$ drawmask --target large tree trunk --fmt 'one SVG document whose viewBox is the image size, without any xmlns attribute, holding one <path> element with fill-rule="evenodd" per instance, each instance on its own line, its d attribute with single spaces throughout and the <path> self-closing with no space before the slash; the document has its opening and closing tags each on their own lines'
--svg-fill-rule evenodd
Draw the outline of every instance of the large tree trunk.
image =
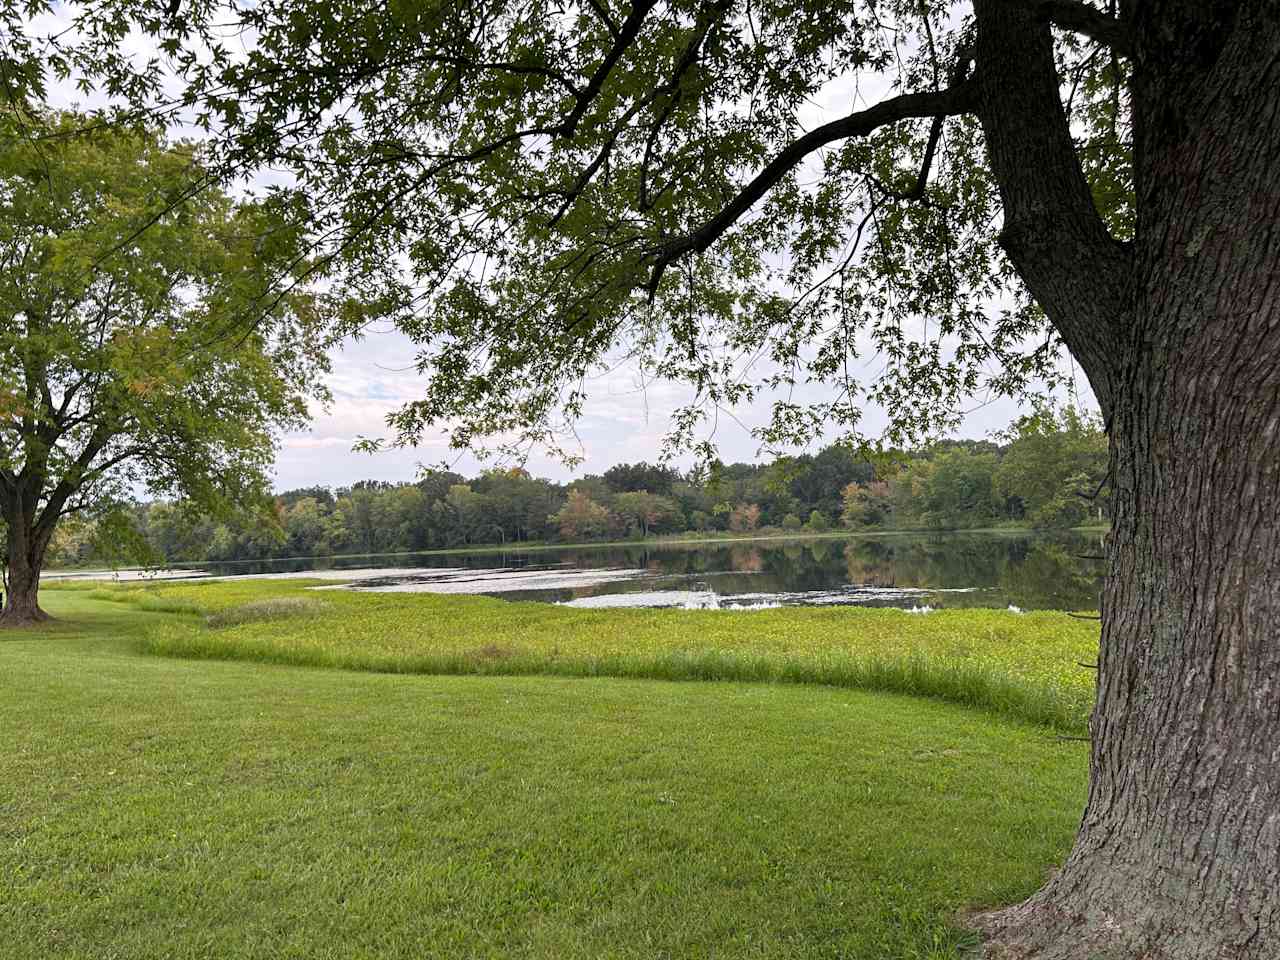
<svg viewBox="0 0 1280 960">
<path fill-rule="evenodd" d="M 0 610 L 0 627 L 26 626 L 51 619 L 40 607 L 38 601 L 39 586 L 48 537 L 32 529 L 17 512 L 12 512 L 7 521 L 7 564 L 3 606 Z"/>
<path fill-rule="evenodd" d="M 1110 538 L 1096 708 L 1091 723 L 1091 780 L 1087 808 L 1071 855 L 1056 877 L 1026 904 L 984 918 L 992 957 L 1275 960 L 1280 954 L 1280 95 L 1280 4 L 1134 4 L 1136 170 L 1139 223 L 1125 299 L 1100 335 L 1114 340 L 1114 352 L 1085 362 L 1102 387 L 1111 433 L 1114 518 Z M 1070 287 L 1070 270 L 1015 237 L 1006 247 L 1033 288 Z M 1071 342 L 1096 321 L 1065 302 L 1046 305 Z M 996 168 L 1016 177 L 999 120 L 985 122 Z M 1025 180 L 1026 194 L 1005 196 L 1023 211 L 1036 185 Z M 994 27 L 991 13 L 1009 6 L 978 0 Z"/>
<path fill-rule="evenodd" d="M 1028 903 L 987 919 L 986 927 L 1010 952 L 991 955 L 1072 960 L 1123 958 L 1186 960 L 1272 960 L 1280 956 L 1280 310 L 1240 315 L 1239 341 L 1202 330 L 1141 363 L 1113 421 L 1114 512 L 1096 707 L 1091 724 L 1091 777 L 1088 805 L 1071 855 L 1057 877 Z M 1203 311 L 1198 293 L 1174 281 L 1161 295 L 1165 322 Z"/>
</svg>

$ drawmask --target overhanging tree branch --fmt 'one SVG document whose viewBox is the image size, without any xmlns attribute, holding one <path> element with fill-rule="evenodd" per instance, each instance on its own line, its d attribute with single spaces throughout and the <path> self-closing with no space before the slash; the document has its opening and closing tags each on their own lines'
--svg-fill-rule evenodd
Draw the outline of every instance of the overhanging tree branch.
<svg viewBox="0 0 1280 960">
<path fill-rule="evenodd" d="M 1104 416 L 1108 420 L 1121 373 L 1117 366 L 1128 307 L 1127 279 L 1132 271 L 1132 249 L 1111 236 L 1098 212 L 1079 159 L 1061 99 L 1061 87 L 1048 20 L 1019 0 L 975 0 L 974 7 L 978 27 L 976 79 L 981 90 L 979 110 L 991 168 L 1000 190 L 1004 221 L 998 240 L 1031 293 L 1087 375 Z"/>
<path fill-rule="evenodd" d="M 883 188 L 886 195 L 898 201 L 911 202 L 919 201 L 923 198 L 937 148 L 940 142 L 946 116 L 941 114 L 934 117 L 916 181 L 907 191 L 894 191 L 887 188 Z M 952 86 L 961 83 L 968 74 L 972 61 L 972 52 L 967 46 L 960 51 L 955 63 L 950 72 L 949 81 Z M 927 17 L 925 21 L 927 27 Z"/>
<path fill-rule="evenodd" d="M 681 80 L 697 60 L 699 52 L 713 26 L 729 9 L 729 0 L 720 0 L 701 13 L 692 37 L 677 63 L 670 79 L 643 98 L 636 101 L 615 125 L 593 161 L 583 170 L 564 198 L 563 203 L 548 223 L 553 228 L 568 212 L 599 169 L 607 160 L 622 133 L 636 114 L 663 97 L 673 98 L 678 92 Z M 667 112 L 665 108 L 661 116 L 665 118 Z M 642 171 L 641 192 L 644 187 Z"/>
<path fill-rule="evenodd" d="M 580 122 L 593 101 L 600 92 L 614 67 L 639 35 L 645 18 L 655 5 L 657 0 L 637 0 L 630 13 L 617 32 L 614 43 L 589 80 L 587 85 L 580 94 L 571 113 L 555 131 L 556 135 L 566 138 L 573 136 Z"/>
<path fill-rule="evenodd" d="M 868 136 L 878 128 L 906 119 L 947 117 L 973 111 L 977 106 L 977 86 L 971 78 L 940 91 L 905 94 L 818 127 L 788 145 L 714 217 L 702 226 L 661 246 L 652 256 L 653 265 L 648 285 L 649 295 L 654 296 L 665 268 L 688 252 L 704 252 L 773 187 L 807 156 L 824 145 L 840 140 Z"/>
<path fill-rule="evenodd" d="M 588 0 L 588 4 L 615 40 L 619 38 L 620 31 L 607 9 L 597 0 Z"/>
<path fill-rule="evenodd" d="M 1039 13 L 1054 24 L 1065 29 L 1082 34 L 1107 46 L 1121 55 L 1130 56 L 1132 52 L 1133 40 L 1129 26 L 1117 18 L 1108 15 L 1078 0 L 1037 0 Z"/>
</svg>

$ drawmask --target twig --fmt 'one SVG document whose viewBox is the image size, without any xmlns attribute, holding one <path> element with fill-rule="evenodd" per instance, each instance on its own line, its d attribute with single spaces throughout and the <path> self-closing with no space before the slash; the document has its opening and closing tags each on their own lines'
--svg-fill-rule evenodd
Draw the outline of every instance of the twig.
<svg viewBox="0 0 1280 960">
<path fill-rule="evenodd" d="M 1092 495 L 1081 491 L 1074 491 L 1075 495 L 1090 501 L 1096 500 L 1111 477 L 1111 467 L 1109 466 L 1107 471 L 1098 485 Z"/>
</svg>

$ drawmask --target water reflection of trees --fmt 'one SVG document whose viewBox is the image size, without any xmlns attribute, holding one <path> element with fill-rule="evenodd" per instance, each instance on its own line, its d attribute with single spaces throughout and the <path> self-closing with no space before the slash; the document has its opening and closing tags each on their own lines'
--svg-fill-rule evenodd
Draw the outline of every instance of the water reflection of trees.
<svg viewBox="0 0 1280 960">
<path fill-rule="evenodd" d="M 1012 603 L 1025 608 L 1092 608 L 1096 603 L 1099 566 L 1078 556 L 1100 552 L 1096 544 L 1082 536 L 1051 537 L 971 535 L 935 535 L 798 542 L 654 547 L 636 546 L 556 552 L 555 561 L 575 567 L 623 566 L 644 570 L 652 577 L 683 578 L 694 586 L 724 593 L 775 593 L 838 590 L 848 585 L 929 589 L 981 588 L 982 593 L 947 595 L 946 605 Z M 589 592 L 605 592 L 642 588 L 639 582 L 634 587 L 602 586 Z"/>
<path fill-rule="evenodd" d="M 386 565 L 402 567 L 573 569 L 622 568 L 645 571 L 646 577 L 573 588 L 553 597 L 540 590 L 528 595 L 528 599 L 565 599 L 576 596 L 660 589 L 710 589 L 722 594 L 749 593 L 792 593 L 839 590 L 847 586 L 935 588 L 987 588 L 984 592 L 945 595 L 926 602 L 951 606 L 1013 603 L 1025 608 L 1089 609 L 1096 605 L 1101 565 L 1078 557 L 1102 552 L 1096 540 L 1076 535 L 1046 537 L 967 534 L 696 545 L 634 545 L 542 551 L 515 550 L 426 556 L 410 555 L 210 565 L 211 573 L 263 573 Z"/>
<path fill-rule="evenodd" d="M 957 589 L 973 587 L 999 590 L 1002 601 L 1028 608 L 1090 608 L 1095 605 L 1099 583 L 1098 565 L 1080 556 L 1097 550 L 1084 537 L 1067 537 L 1056 540 L 1002 537 L 963 536 L 881 540 L 847 541 L 843 549 L 844 572 L 849 584 L 879 587 Z M 973 602 L 992 603 L 991 596 L 974 597 Z M 948 601 L 953 604 L 967 602 L 957 596 Z"/>
<path fill-rule="evenodd" d="M 974 536 L 953 537 L 850 541 L 844 552 L 846 570 L 851 582 L 882 586 L 947 588 L 986 587 L 996 586 L 1017 544 L 1006 539 Z"/>
<path fill-rule="evenodd" d="M 1001 582 L 1002 589 L 1012 598 L 1011 602 L 1029 608 L 1093 609 L 1097 607 L 1100 584 L 1100 568 L 1096 562 L 1082 559 L 1078 552 L 1073 553 L 1058 543 L 1037 543 L 1032 545 L 1021 562 L 1009 565 Z"/>
</svg>

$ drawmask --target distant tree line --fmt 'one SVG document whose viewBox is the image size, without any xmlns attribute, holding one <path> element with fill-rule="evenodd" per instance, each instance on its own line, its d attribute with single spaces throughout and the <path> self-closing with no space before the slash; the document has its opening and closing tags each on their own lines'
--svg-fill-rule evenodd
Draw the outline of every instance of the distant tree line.
<svg viewBox="0 0 1280 960">
<path fill-rule="evenodd" d="M 737 463 L 720 466 L 699 477 L 649 463 L 624 464 L 563 484 L 532 476 L 522 468 L 492 469 L 472 478 L 438 470 L 408 484 L 366 481 L 335 490 L 319 486 L 281 492 L 258 513 L 235 520 L 213 518 L 176 501 L 139 504 L 133 512 L 137 531 L 154 561 L 240 560 L 426 550 L 495 544 L 598 541 L 676 534 L 823 532 L 835 529 L 968 529 L 998 525 L 1062 528 L 1105 519 L 1106 437 L 1097 419 L 1070 409 L 1026 415 L 995 440 L 945 440 L 924 448 L 872 460 L 839 445 L 766 464 Z M 54 545 L 55 563 L 91 563 L 98 538 L 85 526 L 68 525 Z"/>
</svg>

